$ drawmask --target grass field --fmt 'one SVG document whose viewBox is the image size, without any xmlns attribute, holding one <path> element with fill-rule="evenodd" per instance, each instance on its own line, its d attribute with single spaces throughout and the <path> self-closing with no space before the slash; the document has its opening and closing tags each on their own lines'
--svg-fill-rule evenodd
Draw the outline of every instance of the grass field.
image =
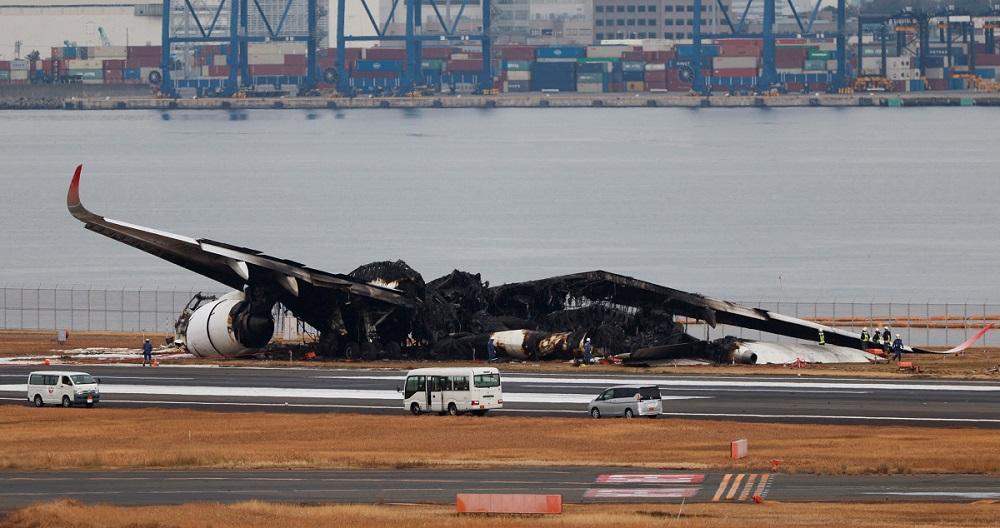
<svg viewBox="0 0 1000 528">
<path fill-rule="evenodd" d="M 967 504 L 842 504 L 766 502 L 762 504 L 618 505 L 565 505 L 563 514 L 544 517 L 458 515 L 448 506 L 387 505 L 295 505 L 248 502 L 225 505 L 211 503 L 144 507 L 85 506 L 74 501 L 63 500 L 31 506 L 11 513 L 0 525 L 5 528 L 50 528 L 71 526 L 75 528 L 201 528 L 221 526 L 237 526 L 247 528 L 307 528 L 318 527 L 369 528 L 391 526 L 422 528 L 446 526 L 453 528 L 519 527 L 638 528 L 650 526 L 717 528 L 745 526 L 852 528 L 996 527 L 1000 517 L 1000 505 L 990 502 Z"/>
<path fill-rule="evenodd" d="M 781 460 L 781 472 L 845 474 L 878 473 L 1000 473 L 1000 446 L 996 430 L 981 429 L 772 424 L 667 419 L 605 420 L 496 416 L 485 417 L 395 416 L 340 414 L 223 413 L 175 409 L 73 409 L 3 406 L 0 415 L 0 469 L 194 468 L 345 468 L 356 467 L 379 468 L 540 465 L 634 465 L 637 460 L 659 468 L 744 470 L 769 469 L 772 458 Z M 734 462 L 729 458 L 730 440 L 748 438 L 750 457 Z"/>
<path fill-rule="evenodd" d="M 939 378 L 1000 380 L 1000 363 L 1000 349 L 994 348 L 969 350 L 959 355 L 907 355 L 906 359 L 914 362 L 921 367 L 921 373 L 899 372 L 895 364 L 863 364 L 811 365 L 802 369 L 793 369 L 778 365 L 719 365 L 643 368 L 608 365 L 594 365 L 586 367 L 587 372 L 629 373 L 639 375 L 666 374 L 692 375 L 699 374 L 722 375 L 779 375 L 877 377 L 882 378 L 912 378 L 935 379 Z M 52 331 L 6 331 L 0 331 L 0 357 L 49 354 L 55 355 L 68 350 L 97 347 L 140 349 L 143 337 L 150 337 L 157 346 L 165 342 L 167 334 L 72 332 L 67 343 L 59 346 Z M 428 366 L 429 362 L 409 361 L 387 361 L 353 362 L 338 360 L 334 361 L 297 361 L 290 363 L 296 367 L 329 368 L 387 368 L 406 369 Z M 534 363 L 504 363 L 500 365 L 503 371 L 560 372 L 581 372 L 580 368 L 564 362 L 538 362 Z M 176 364 L 209 364 L 231 366 L 290 366 L 289 361 L 269 361 L 246 359 L 218 360 L 184 359 L 163 361 L 163 365 Z M 468 366 L 469 362 L 435 362 L 434 365 L 446 366 L 455 365 Z"/>
</svg>

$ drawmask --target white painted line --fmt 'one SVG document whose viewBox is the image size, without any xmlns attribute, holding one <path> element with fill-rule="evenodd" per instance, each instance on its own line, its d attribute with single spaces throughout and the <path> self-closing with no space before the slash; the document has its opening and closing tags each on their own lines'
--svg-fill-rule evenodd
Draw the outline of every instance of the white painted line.
<svg viewBox="0 0 1000 528">
<path fill-rule="evenodd" d="M 94 376 L 101 379 L 102 381 L 106 379 L 136 379 L 159 380 L 192 380 L 197 379 L 192 377 L 169 377 L 147 376 L 116 376 L 99 375 Z"/>
<path fill-rule="evenodd" d="M 864 381 L 860 380 L 847 382 L 807 381 L 770 381 L 752 377 L 728 380 L 649 378 L 557 378 L 533 376 L 505 375 L 501 373 L 502 381 L 509 383 L 518 383 L 550 385 L 554 382 L 561 384 L 610 386 L 625 383 L 643 385 L 655 385 L 668 389 L 680 387 L 692 387 L 698 389 L 725 387 L 744 387 L 754 389 L 777 388 L 799 391 L 804 389 L 902 390 L 945 391 L 1000 392 L 1000 384 L 986 384 L 924 383 L 911 381 L 896 383 Z M 402 381 L 406 376 L 367 375 L 365 376 L 316 376 L 316 378 L 339 379 L 361 379 Z"/>
<path fill-rule="evenodd" d="M 106 384 L 101 384 L 100 391 L 102 395 L 123 394 L 167 395 L 227 397 L 334 399 L 391 400 L 402 403 L 402 395 L 393 390 L 347 389 L 313 389 L 270 387 L 235 387 Z M 505 393 L 503 397 L 504 401 L 515 403 L 588 403 L 594 398 L 594 394 Z M 0 392 L 26 392 L 26 385 L 0 385 Z M 684 400 L 708 398 L 704 396 L 667 396 L 662 399 Z"/>
<path fill-rule="evenodd" d="M 189 405 L 204 406 L 231 406 L 291 408 L 334 408 L 357 409 L 373 409 L 396 410 L 405 411 L 401 405 L 397 406 L 380 406 L 359 404 L 355 405 L 333 404 L 317 404 L 283 403 L 245 402 L 223 402 L 189 401 L 147 400 L 128 400 L 109 399 L 100 401 L 99 405 L 127 403 L 128 404 L 146 404 L 169 405 L 178 405 L 185 406 Z"/>
<path fill-rule="evenodd" d="M 791 418 L 810 419 L 845 420 L 890 421 L 902 421 L 964 423 L 1000 423 L 1000 419 L 945 418 L 929 417 L 897 417 L 875 416 L 837 415 L 809 415 L 787 414 L 761 414 L 739 413 L 696 413 L 664 412 L 663 415 L 682 417 L 690 416 L 701 417 L 746 418 L 787 419 Z"/>
<path fill-rule="evenodd" d="M 645 488 L 631 489 L 609 488 L 593 488 L 587 490 L 584 495 L 585 498 L 596 499 L 619 498 L 687 498 L 694 497 L 700 488 Z"/>
<path fill-rule="evenodd" d="M 921 497 L 957 497 L 976 500 L 989 499 L 1000 499 L 1000 492 L 981 492 L 942 491 L 938 492 L 865 492 L 866 495 L 889 495 L 898 496 Z"/>
</svg>

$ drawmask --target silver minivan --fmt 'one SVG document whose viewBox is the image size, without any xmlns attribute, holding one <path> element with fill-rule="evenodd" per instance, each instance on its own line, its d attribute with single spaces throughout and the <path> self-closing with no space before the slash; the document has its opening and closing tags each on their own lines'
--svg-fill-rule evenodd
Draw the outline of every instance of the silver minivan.
<svg viewBox="0 0 1000 528">
<path fill-rule="evenodd" d="M 658 386 L 625 385 L 608 388 L 588 404 L 588 412 L 595 419 L 604 416 L 618 416 L 629 418 L 636 416 L 647 416 L 654 419 L 663 412 L 661 396 Z"/>
</svg>

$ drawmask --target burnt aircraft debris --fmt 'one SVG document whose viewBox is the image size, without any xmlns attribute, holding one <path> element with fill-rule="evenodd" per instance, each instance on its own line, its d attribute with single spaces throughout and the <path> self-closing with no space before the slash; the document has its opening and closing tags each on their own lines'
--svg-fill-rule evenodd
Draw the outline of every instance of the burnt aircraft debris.
<svg viewBox="0 0 1000 528">
<path fill-rule="evenodd" d="M 403 261 L 372 262 L 346 274 L 333 274 L 247 248 L 207 239 L 196 239 L 102 217 L 87 210 L 80 201 L 79 184 L 82 166 L 77 168 L 67 195 L 67 208 L 86 228 L 213 279 L 236 290 L 217 299 L 199 301 L 188 307 L 180 340 L 190 351 L 202 357 L 233 357 L 256 353 L 273 338 L 275 307 L 279 305 L 318 332 L 317 353 L 330 357 L 369 358 L 425 357 L 458 359 L 485 358 L 490 338 L 498 352 L 514 359 L 579 359 L 585 338 L 591 338 L 595 355 L 615 356 L 626 362 L 641 363 L 692 357 L 717 362 L 756 362 L 756 356 L 729 337 L 709 342 L 687 334 L 675 317 L 700 320 L 713 327 L 723 324 L 814 341 L 822 329 L 828 344 L 860 349 L 859 334 L 670 288 L 606 271 L 591 271 L 493 287 L 479 275 L 457 270 L 429 282 Z"/>
</svg>

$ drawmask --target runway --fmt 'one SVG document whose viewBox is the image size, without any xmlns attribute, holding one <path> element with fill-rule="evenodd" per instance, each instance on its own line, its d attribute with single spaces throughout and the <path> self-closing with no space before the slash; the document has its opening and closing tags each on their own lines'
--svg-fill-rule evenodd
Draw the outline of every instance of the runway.
<svg viewBox="0 0 1000 528">
<path fill-rule="evenodd" d="M 606 387 L 621 384 L 658 384 L 664 399 L 664 417 L 795 423 L 895 424 L 1000 428 L 1000 384 L 994 382 L 910 380 L 884 380 L 860 378 L 814 378 L 791 376 L 656 376 L 580 372 L 560 373 L 505 372 L 501 364 L 505 407 L 491 414 L 587 417 L 585 404 Z M 384 369 L 257 368 L 203 366 L 143 368 L 134 365 L 65 367 L 89 372 L 101 379 L 102 407 L 181 407 L 218 410 L 256 410 L 292 412 L 351 412 L 404 414 L 401 395 L 395 389 L 402 386 L 405 371 Z M 60 369 L 55 366 L 0 366 L 0 403 L 26 405 L 24 384 L 29 371 Z"/>
<path fill-rule="evenodd" d="M 34 502 L 63 497 L 90 503 L 111 503 L 121 505 L 173 504 L 197 501 L 233 502 L 251 500 L 304 503 L 454 503 L 456 493 L 514 493 L 559 494 L 568 503 L 610 503 L 749 502 L 756 496 L 763 500 L 823 502 L 921 501 L 960 502 L 1000 499 L 1000 482 L 990 476 L 966 475 L 821 476 L 772 473 L 728 473 L 672 472 L 653 469 L 552 467 L 491 470 L 376 470 L 234 471 L 230 470 L 57 472 L 7 472 L 0 481 L 0 510 L 9 510 Z"/>
</svg>

